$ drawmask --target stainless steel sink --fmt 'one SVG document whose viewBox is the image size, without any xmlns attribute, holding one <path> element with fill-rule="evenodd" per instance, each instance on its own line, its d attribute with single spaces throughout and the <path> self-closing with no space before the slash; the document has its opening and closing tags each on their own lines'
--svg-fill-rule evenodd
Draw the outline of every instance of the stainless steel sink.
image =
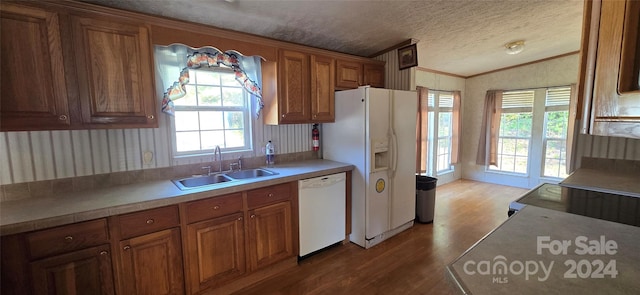
<svg viewBox="0 0 640 295">
<path fill-rule="evenodd" d="M 195 176 L 171 181 L 182 190 L 211 185 L 232 181 L 234 180 L 224 174 L 215 174 L 207 176 Z"/>
<path fill-rule="evenodd" d="M 233 179 L 247 179 L 268 176 L 277 175 L 278 173 L 265 169 L 259 168 L 255 168 L 257 169 L 251 169 L 232 172 L 225 173 L 225 175 Z"/>
</svg>

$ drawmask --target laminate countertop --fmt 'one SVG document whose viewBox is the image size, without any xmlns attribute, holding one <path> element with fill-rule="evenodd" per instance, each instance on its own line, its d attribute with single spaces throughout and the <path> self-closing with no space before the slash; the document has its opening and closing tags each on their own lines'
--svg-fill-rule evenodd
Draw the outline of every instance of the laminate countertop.
<svg viewBox="0 0 640 295">
<path fill-rule="evenodd" d="M 478 242 L 453 262 L 446 267 L 456 289 L 464 294 L 637 294 L 640 284 L 640 228 L 628 225 L 532 206 L 526 206 Z"/>
<path fill-rule="evenodd" d="M 115 186 L 110 188 L 90 190 L 68 193 L 60 196 L 43 198 L 31 198 L 12 201 L 5 201 L 0 204 L 0 235 L 6 235 L 30 231 L 131 212 L 165 206 L 195 200 L 201 199 L 283 183 L 353 170 L 354 165 L 326 160 L 311 160 L 298 162 L 280 164 L 266 168 L 279 174 L 278 175 L 239 180 L 186 190 L 181 190 L 170 180 L 154 181 L 134 184 Z"/>
<path fill-rule="evenodd" d="M 584 189 L 629 196 L 640 197 L 640 173 L 631 171 L 614 171 L 602 169 L 585 168 L 578 169 L 560 183 L 561 186 L 571 187 L 580 189 Z"/>
</svg>

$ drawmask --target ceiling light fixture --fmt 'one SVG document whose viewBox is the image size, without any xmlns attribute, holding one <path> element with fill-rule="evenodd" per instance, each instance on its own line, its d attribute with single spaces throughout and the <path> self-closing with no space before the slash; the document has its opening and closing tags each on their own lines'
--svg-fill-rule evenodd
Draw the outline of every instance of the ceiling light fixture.
<svg viewBox="0 0 640 295">
<path fill-rule="evenodd" d="M 524 49 L 524 44 L 525 46 L 524 40 L 520 40 L 516 41 L 505 44 L 505 49 L 507 54 L 514 55 L 519 53 L 523 51 Z"/>
</svg>

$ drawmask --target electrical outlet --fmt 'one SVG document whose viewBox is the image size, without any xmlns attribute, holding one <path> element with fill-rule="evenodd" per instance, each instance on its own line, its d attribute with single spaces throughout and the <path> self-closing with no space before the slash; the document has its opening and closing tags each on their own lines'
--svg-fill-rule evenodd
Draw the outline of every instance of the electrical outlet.
<svg viewBox="0 0 640 295">
<path fill-rule="evenodd" d="M 152 163 L 153 157 L 153 152 L 149 151 L 145 151 L 144 153 L 143 151 L 143 164 L 147 165 Z"/>
</svg>

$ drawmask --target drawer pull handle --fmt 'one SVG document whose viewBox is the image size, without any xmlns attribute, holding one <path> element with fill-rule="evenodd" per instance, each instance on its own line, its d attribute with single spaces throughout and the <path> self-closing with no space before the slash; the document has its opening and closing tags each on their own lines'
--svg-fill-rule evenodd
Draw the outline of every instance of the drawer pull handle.
<svg viewBox="0 0 640 295">
<path fill-rule="evenodd" d="M 147 118 L 151 120 L 155 119 L 154 118 L 154 115 L 148 115 Z"/>
<path fill-rule="evenodd" d="M 272 197 L 275 195 L 273 193 L 269 193 L 268 196 L 268 197 Z"/>
<path fill-rule="evenodd" d="M 153 224 L 155 222 L 154 219 L 148 219 L 146 222 L 146 224 Z"/>
<path fill-rule="evenodd" d="M 99 254 L 104 256 L 105 255 L 109 254 L 108 253 L 108 251 L 104 251 L 104 250 L 99 253 Z"/>
<path fill-rule="evenodd" d="M 217 205 L 212 208 L 215 210 L 221 209 L 220 208 L 220 206 Z"/>
<path fill-rule="evenodd" d="M 59 118 L 59 120 L 64 121 L 65 121 L 69 118 L 68 117 L 67 115 L 60 115 Z"/>
<path fill-rule="evenodd" d="M 71 235 L 67 236 L 64 238 L 66 242 L 71 242 L 73 240 L 73 236 L 69 236 Z"/>
<path fill-rule="evenodd" d="M 125 251 L 130 249 L 131 248 L 128 244 L 127 246 L 125 246 L 124 245 L 123 250 L 125 250 Z"/>
<path fill-rule="evenodd" d="M 254 214 L 253 214 L 249 217 L 252 219 L 253 219 L 257 216 Z"/>
</svg>

